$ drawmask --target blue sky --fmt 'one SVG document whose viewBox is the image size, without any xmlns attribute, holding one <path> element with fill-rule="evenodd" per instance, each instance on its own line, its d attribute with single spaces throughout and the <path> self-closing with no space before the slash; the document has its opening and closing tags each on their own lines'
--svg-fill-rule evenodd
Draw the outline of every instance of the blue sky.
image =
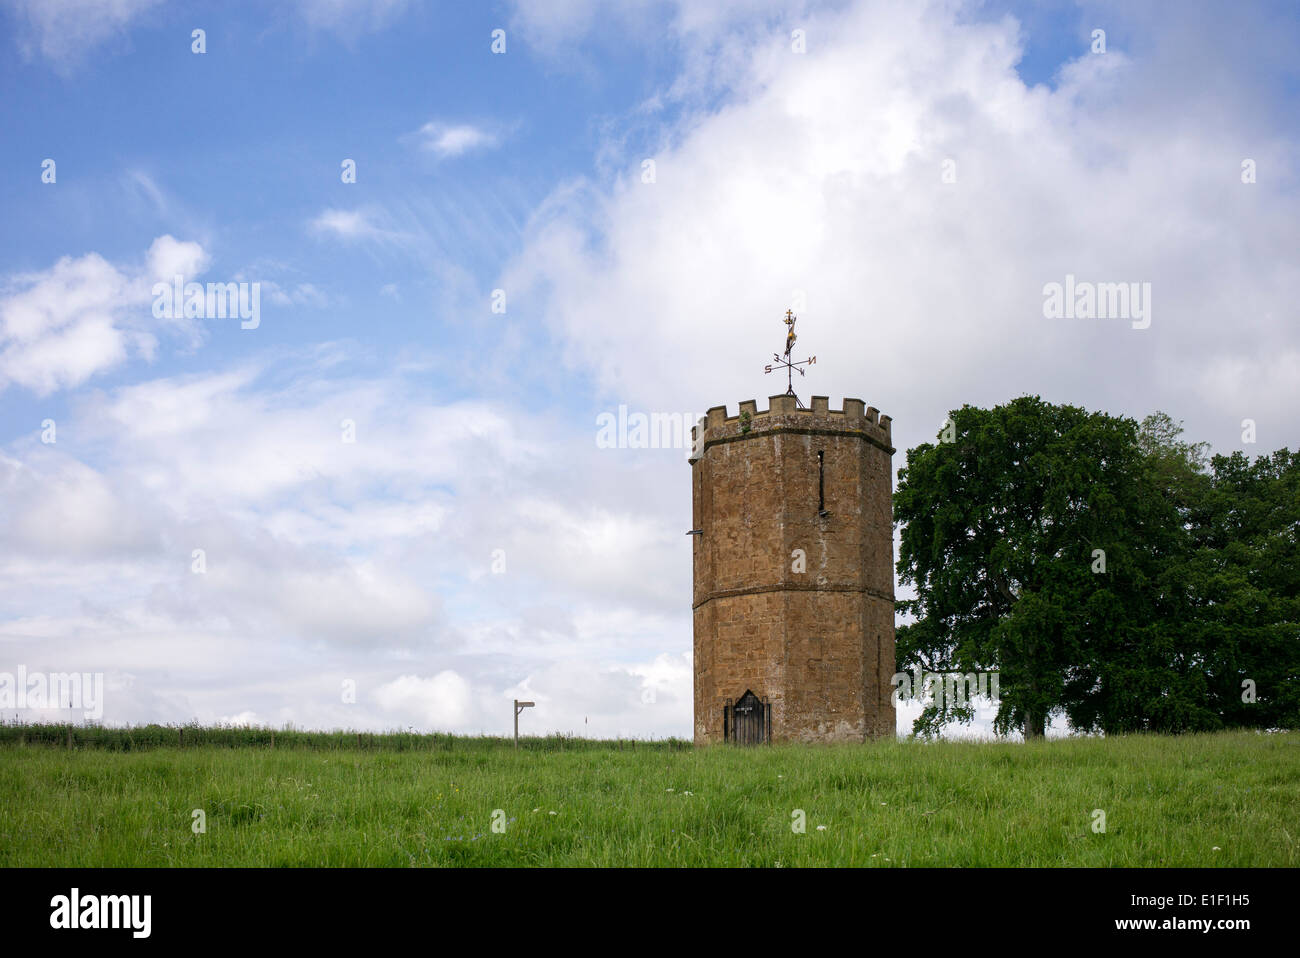
<svg viewBox="0 0 1300 958">
<path fill-rule="evenodd" d="M 601 734 L 690 734 L 689 473 L 681 450 L 597 449 L 595 417 L 620 407 L 685 414 L 782 391 L 760 368 L 784 336 L 780 318 L 795 295 L 806 296 L 799 340 L 820 357 L 805 392 L 862 398 L 893 416 L 899 453 L 933 436 L 947 409 L 1032 394 L 1138 417 L 1163 408 L 1221 451 L 1242 448 L 1243 419 L 1258 423 L 1258 452 L 1296 443 L 1297 372 L 1297 16 L 1291 4 L 958 3 L 422 3 L 397 0 L 212 4 L 138 0 L 10 0 L 0 5 L 0 210 L 0 668 L 105 671 L 108 721 L 238 721 L 505 732 L 512 696 L 538 699 L 538 727 Z M 152 281 L 181 269 L 196 282 L 259 282 L 263 298 L 256 330 L 227 319 L 160 321 L 150 311 Z M 1048 321 L 1041 310 L 1043 286 L 1066 277 L 1153 284 L 1153 323 Z M 357 703 L 339 701 L 342 681 L 358 682 Z M 192 53 L 191 31 L 202 28 L 207 52 Z M 345 159 L 356 161 L 356 183 L 340 181 Z"/>
<path fill-rule="evenodd" d="M 10 14 L 4 87 L 23 95 L 4 97 L 7 138 L 56 159 L 61 176 L 54 192 L 21 173 L 30 151 L 5 150 L 6 207 L 26 229 L 5 231 L 4 257 L 15 271 L 36 271 L 61 256 L 94 249 L 110 261 L 136 259 L 162 231 L 202 239 L 215 275 L 278 276 L 282 283 L 311 283 L 333 306 L 287 305 L 250 341 L 227 330 L 212 330 L 202 356 L 164 357 L 190 370 L 266 347 L 357 336 L 383 350 L 413 345 L 445 351 L 451 371 L 474 349 L 457 308 L 466 289 L 486 298 L 504 261 L 518 251 L 523 223 L 558 181 L 591 171 L 601 117 L 626 109 L 647 95 L 652 81 L 635 71 L 579 76 L 520 55 L 491 56 L 490 32 L 506 20 L 486 8 L 410 6 L 382 30 L 322 29 L 284 9 L 269 24 L 262 4 L 210 9 L 163 5 L 149 10 L 130 31 L 85 54 L 64 78 L 47 59 L 14 56 L 16 18 Z M 308 225 L 328 210 L 371 213 L 383 207 L 382 228 L 402 236 L 368 247 L 322 241 Z M 428 149 L 420 130 L 428 123 L 483 129 L 500 144 L 446 157 Z M 190 30 L 206 23 L 208 53 L 191 53 Z M 359 165 L 356 184 L 340 183 L 340 162 L 349 157 Z"/>
</svg>

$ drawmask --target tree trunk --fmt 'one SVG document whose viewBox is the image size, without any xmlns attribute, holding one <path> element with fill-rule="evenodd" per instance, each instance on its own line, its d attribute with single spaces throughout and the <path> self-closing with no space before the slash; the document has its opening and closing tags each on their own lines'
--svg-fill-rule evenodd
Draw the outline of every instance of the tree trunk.
<svg viewBox="0 0 1300 958">
<path fill-rule="evenodd" d="M 1031 707 L 1026 709 L 1024 728 L 1024 737 L 1026 741 L 1043 738 L 1045 734 L 1046 716 L 1046 709 L 1041 710 Z M 1039 687 L 1037 676 L 1031 676 L 1028 683 L 1028 698 L 1030 702 L 1040 702 Z M 1037 643 L 1031 643 L 1028 652 L 1029 657 L 1032 662 L 1038 653 Z"/>
</svg>

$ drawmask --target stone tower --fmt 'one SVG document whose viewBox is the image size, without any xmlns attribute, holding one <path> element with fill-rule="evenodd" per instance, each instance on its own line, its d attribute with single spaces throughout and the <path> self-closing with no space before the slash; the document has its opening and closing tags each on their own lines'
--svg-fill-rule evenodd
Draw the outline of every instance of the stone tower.
<svg viewBox="0 0 1300 958">
<path fill-rule="evenodd" d="M 812 397 L 811 409 L 801 409 L 790 394 L 770 397 L 768 410 L 759 412 L 753 400 L 740 403 L 739 415 L 728 417 L 725 405 L 712 408 L 693 432 L 692 455 L 694 579 L 694 741 L 698 745 L 733 739 L 781 741 L 854 741 L 895 734 L 893 703 L 894 646 L 891 421 L 857 399 L 844 399 L 843 410 L 830 410 L 827 397 Z M 749 724 L 756 712 L 762 724 Z"/>
</svg>

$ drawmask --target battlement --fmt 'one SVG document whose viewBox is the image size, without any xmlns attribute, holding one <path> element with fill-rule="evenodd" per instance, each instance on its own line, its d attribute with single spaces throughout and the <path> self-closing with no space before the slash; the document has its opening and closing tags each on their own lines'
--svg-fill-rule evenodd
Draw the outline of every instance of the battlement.
<svg viewBox="0 0 1300 958">
<path fill-rule="evenodd" d="M 893 454 L 891 435 L 891 417 L 882 414 L 874 407 L 866 406 L 862 399 L 845 398 L 842 409 L 829 409 L 829 397 L 813 395 L 810 408 L 798 408 L 795 398 L 787 393 L 769 397 L 769 409 L 759 411 L 755 400 L 741 401 L 736 415 L 728 416 L 726 405 L 711 407 L 702 421 L 703 435 L 700 435 L 701 424 L 692 427 L 692 459 L 697 458 L 709 444 L 776 431 L 827 430 L 838 433 L 861 433 L 865 439 Z"/>
</svg>

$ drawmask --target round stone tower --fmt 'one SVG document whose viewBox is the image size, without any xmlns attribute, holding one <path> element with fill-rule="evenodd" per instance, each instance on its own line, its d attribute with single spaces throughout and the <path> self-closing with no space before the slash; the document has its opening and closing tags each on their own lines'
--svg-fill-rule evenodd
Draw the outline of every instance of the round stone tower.
<svg viewBox="0 0 1300 958">
<path fill-rule="evenodd" d="M 692 455 L 694 578 L 694 740 L 697 745 L 725 741 L 859 741 L 896 732 L 891 679 L 894 673 L 891 421 L 857 399 L 844 399 L 843 410 L 829 410 L 827 397 L 812 397 L 811 409 L 798 409 L 794 395 L 771 396 L 768 410 L 759 412 L 753 400 L 740 403 L 738 416 L 727 417 L 725 406 L 713 407 L 693 432 Z"/>
</svg>

